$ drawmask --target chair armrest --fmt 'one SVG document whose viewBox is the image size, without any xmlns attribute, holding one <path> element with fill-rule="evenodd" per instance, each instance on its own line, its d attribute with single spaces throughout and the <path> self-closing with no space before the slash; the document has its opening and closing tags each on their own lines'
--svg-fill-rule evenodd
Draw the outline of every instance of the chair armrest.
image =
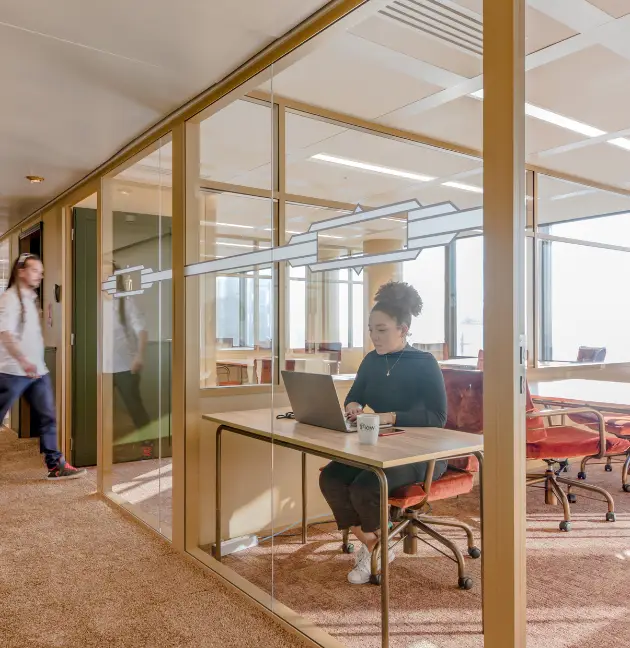
<svg viewBox="0 0 630 648">
<path fill-rule="evenodd" d="M 525 414 L 527 418 L 532 418 L 539 417 L 550 418 L 554 416 L 562 416 L 564 426 L 564 417 L 571 414 L 592 414 L 596 417 L 598 425 L 598 429 L 600 440 L 600 452 L 598 456 L 600 457 L 605 455 L 607 446 L 606 441 L 606 433 L 605 420 L 601 412 L 595 409 L 586 407 L 567 407 L 563 408 L 557 408 L 551 409 L 537 410 Z"/>
</svg>

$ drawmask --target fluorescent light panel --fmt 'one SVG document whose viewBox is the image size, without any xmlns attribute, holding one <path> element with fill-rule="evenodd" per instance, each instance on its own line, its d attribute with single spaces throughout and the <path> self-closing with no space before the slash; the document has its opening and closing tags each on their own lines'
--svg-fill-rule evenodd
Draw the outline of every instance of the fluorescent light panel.
<svg viewBox="0 0 630 648">
<path fill-rule="evenodd" d="M 321 153 L 312 156 L 311 159 L 317 160 L 354 168 L 365 171 L 369 171 L 422 182 L 427 182 L 435 179 L 433 177 L 406 171 L 391 168 L 344 158 L 333 156 Z"/>
<path fill-rule="evenodd" d="M 442 183 L 442 185 L 445 186 L 462 190 L 482 194 L 483 192 L 483 188 L 477 186 L 451 181 Z"/>
<path fill-rule="evenodd" d="M 214 226 L 231 227 L 245 229 L 254 229 L 254 226 L 238 224 L 218 222 L 209 221 L 201 221 L 201 224 L 205 226 Z"/>
<path fill-rule="evenodd" d="M 579 121 L 568 118 L 548 110 L 526 103 L 525 106 L 525 113 L 527 115 L 589 137 L 599 137 L 607 134 L 606 131 L 599 129 Z M 608 140 L 607 143 L 630 151 L 630 139 L 621 137 Z M 477 99 L 483 99 L 484 96 L 483 89 L 470 94 L 470 96 Z"/>
</svg>

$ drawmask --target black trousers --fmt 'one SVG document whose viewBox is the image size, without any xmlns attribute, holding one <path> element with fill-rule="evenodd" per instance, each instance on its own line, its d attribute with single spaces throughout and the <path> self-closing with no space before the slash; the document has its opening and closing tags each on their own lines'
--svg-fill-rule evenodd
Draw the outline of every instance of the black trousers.
<svg viewBox="0 0 630 648">
<path fill-rule="evenodd" d="M 378 479 L 374 472 L 350 466 L 341 463 L 333 462 L 325 467 L 320 475 L 320 488 L 333 513 L 339 529 L 347 529 L 353 526 L 360 526 L 364 532 L 374 532 L 380 528 L 380 487 Z M 428 464 L 424 462 L 384 469 L 387 477 L 389 494 L 401 487 L 424 481 Z M 437 480 L 446 472 L 447 462 L 438 460 L 435 465 L 433 479 Z"/>
<path fill-rule="evenodd" d="M 140 391 L 140 375 L 128 371 L 113 373 L 113 382 L 114 386 L 119 393 L 136 429 L 139 430 L 146 427 L 150 424 L 150 417 L 143 403 Z"/>
</svg>

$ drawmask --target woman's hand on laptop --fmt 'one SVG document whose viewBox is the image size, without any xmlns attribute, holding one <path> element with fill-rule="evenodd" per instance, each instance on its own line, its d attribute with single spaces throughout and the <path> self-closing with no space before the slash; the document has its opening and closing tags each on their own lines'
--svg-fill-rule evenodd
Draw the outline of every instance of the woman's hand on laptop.
<svg viewBox="0 0 630 648">
<path fill-rule="evenodd" d="M 354 402 L 347 404 L 345 410 L 347 419 L 352 422 L 356 421 L 358 415 L 363 413 L 363 407 L 358 403 Z"/>
</svg>

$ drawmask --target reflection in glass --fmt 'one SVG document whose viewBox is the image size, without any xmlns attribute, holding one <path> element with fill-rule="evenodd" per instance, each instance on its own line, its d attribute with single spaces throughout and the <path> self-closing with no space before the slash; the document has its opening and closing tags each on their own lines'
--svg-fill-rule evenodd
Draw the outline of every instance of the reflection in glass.
<svg viewBox="0 0 630 648">
<path fill-rule="evenodd" d="M 140 161 L 115 173 L 103 187 L 109 194 L 105 204 L 111 207 L 102 213 L 102 313 L 103 425 L 105 438 L 110 439 L 112 464 L 112 490 L 139 516 L 166 536 L 171 536 L 172 500 L 171 458 L 172 454 L 171 419 L 171 372 L 172 294 L 170 272 L 172 265 L 172 154 L 170 141 L 166 138 L 151 148 Z"/>
</svg>

